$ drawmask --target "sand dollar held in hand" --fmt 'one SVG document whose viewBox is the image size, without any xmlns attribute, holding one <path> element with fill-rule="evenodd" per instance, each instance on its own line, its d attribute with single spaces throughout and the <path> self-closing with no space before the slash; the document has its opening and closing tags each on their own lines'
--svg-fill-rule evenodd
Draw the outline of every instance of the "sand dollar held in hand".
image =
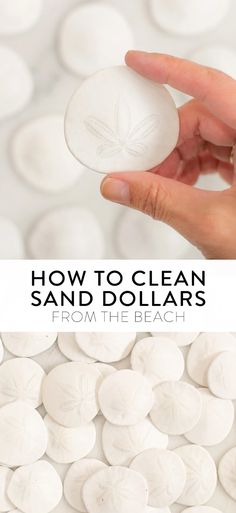
<svg viewBox="0 0 236 513">
<path fill-rule="evenodd" d="M 51 193 L 59 193 L 71 187 L 78 179 L 84 170 L 83 166 L 77 163 L 69 151 L 64 138 L 63 117 L 58 115 L 52 115 L 37 118 L 30 121 L 25 124 L 18 129 L 13 139 L 12 148 L 12 156 L 15 169 L 25 180 L 39 190 Z"/>
<path fill-rule="evenodd" d="M 71 151 L 77 159 L 91 169 L 103 173 L 119 171 L 143 171 L 148 170 L 159 164 L 169 155 L 176 145 L 179 131 L 179 121 L 177 109 L 169 93 L 164 87 L 141 76 L 125 66 L 118 66 L 99 71 L 84 81 L 72 97 L 67 110 L 65 122 L 65 132 L 67 143 Z"/>
<path fill-rule="evenodd" d="M 102 3 L 91 2 L 87 4 L 83 3 L 71 11 L 65 18 L 62 25 L 59 37 L 59 49 L 61 57 L 66 66 L 76 74 L 84 76 L 89 75 L 100 69 L 115 65 L 123 64 L 125 54 L 129 49 L 134 47 L 133 35 L 128 23 L 121 13 L 112 6 Z"/>
<path fill-rule="evenodd" d="M 42 461 L 38 461 L 33 464 L 24 466 L 17 469 L 14 473 L 8 488 L 8 494 L 13 503 L 24 513 L 49 513 L 55 508 L 62 498 L 62 484 L 59 476 L 51 464 L 43 460 Z"/>
<path fill-rule="evenodd" d="M 150 0 L 150 8 L 154 21 L 162 28 L 168 32 L 181 35 L 188 35 L 199 34 L 214 28 L 222 21 L 228 12 L 232 0 L 154 0 Z"/>
<path fill-rule="evenodd" d="M 39 18 L 41 14 L 42 4 L 42 0 L 0 0 L 0 34 L 5 35 L 11 35 L 21 33 L 26 31 L 30 28 L 36 23 Z"/>
<path fill-rule="evenodd" d="M 25 250 L 24 249 L 24 244 L 22 235 L 19 229 L 12 220 L 2 216 L 0 216 L 0 239 L 2 242 L 0 249 L 0 259 L 20 259 L 24 257 Z"/>
<path fill-rule="evenodd" d="M 34 408 L 23 401 L 16 401 L 16 402 L 8 404 L 0 408 L 0 461 L 1 463 L 10 467 L 14 467 L 29 464 L 41 458 L 45 452 L 47 444 L 47 431 L 43 421 L 39 413 Z"/>
<path fill-rule="evenodd" d="M 33 258 L 44 259 L 98 259 L 103 257 L 104 253 L 104 239 L 102 230 L 95 216 L 92 212 L 85 208 L 74 206 L 68 206 L 66 207 L 58 208 L 45 214 L 36 224 L 33 228 L 28 239 L 28 245 L 30 253 Z"/>
<path fill-rule="evenodd" d="M 0 120 L 17 113 L 24 109 L 31 99 L 33 92 L 33 81 L 32 76 L 26 64 L 20 55 L 8 47 L 0 45 L 0 82 L 1 86 L 0 103 Z"/>
</svg>

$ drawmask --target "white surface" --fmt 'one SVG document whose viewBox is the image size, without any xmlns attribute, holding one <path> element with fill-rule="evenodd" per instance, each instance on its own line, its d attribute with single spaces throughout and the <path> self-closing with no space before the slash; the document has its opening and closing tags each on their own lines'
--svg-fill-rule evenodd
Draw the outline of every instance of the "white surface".
<svg viewBox="0 0 236 513">
<path fill-rule="evenodd" d="M 59 49 L 60 55 L 66 66 L 78 75 L 89 75 L 100 69 L 111 66 L 118 65 L 123 63 L 124 54 L 134 45 L 132 31 L 125 17 L 123 17 L 120 11 L 105 3 L 90 2 L 89 4 L 84 3 L 70 12 L 65 19 L 62 25 L 59 38 Z"/>
<path fill-rule="evenodd" d="M 45 374 L 43 370 L 37 363 L 30 359 L 24 358 L 14 358 L 3 363 L 0 367 L 0 406 L 19 400 L 25 401 L 34 408 L 38 408 L 42 402 L 42 385 Z"/>
<path fill-rule="evenodd" d="M 33 228 L 28 238 L 28 248 L 32 258 L 45 259 L 81 259 L 102 258 L 104 254 L 104 245 L 103 234 L 99 224 L 95 216 L 89 210 L 75 206 L 69 206 L 48 212 L 39 220 Z"/>
<path fill-rule="evenodd" d="M 51 193 L 59 193 L 72 187 L 82 175 L 85 169 L 82 165 L 78 165 L 70 153 L 66 145 L 64 135 L 64 120 L 63 116 L 50 116 L 38 117 L 19 127 L 13 138 L 11 149 L 13 164 L 15 169 L 26 181 L 37 189 Z"/>
<path fill-rule="evenodd" d="M 194 445 L 187 445 L 179 448 L 175 451 L 181 458 L 185 465 L 187 476 L 185 486 L 177 502 L 184 505 L 189 506 L 205 504 L 210 500 L 214 493 L 217 485 L 217 475 L 216 466 L 214 461 L 207 451 L 207 450 L 200 446 Z"/>
<path fill-rule="evenodd" d="M 185 466 L 180 457 L 173 452 L 162 449 L 148 449 L 141 454 L 135 457 L 131 464 L 131 468 L 136 471 L 141 473 L 146 479 L 148 484 L 149 494 L 148 502 L 150 506 L 157 507 L 165 507 L 174 503 L 180 495 L 184 487 L 186 479 L 186 473 Z"/>
<path fill-rule="evenodd" d="M 51 459 L 59 463 L 71 463 L 88 455 L 95 445 L 96 437 L 96 431 L 95 426 L 92 422 L 83 426 L 72 428 L 65 427 L 58 424 L 47 414 L 44 420 L 48 434 L 48 443 L 46 453 Z"/>
<path fill-rule="evenodd" d="M 153 408 L 150 414 L 153 422 L 162 432 L 172 435 L 180 435 L 185 433 L 195 426 L 199 420 L 202 409 L 202 399 L 198 390 L 191 385 L 182 381 L 167 381 L 158 385 L 154 390 L 154 395 L 155 399 Z"/>
<path fill-rule="evenodd" d="M 196 49 L 189 57 L 193 61 L 206 66 L 218 69 L 236 79 L 236 54 L 231 48 L 221 44 L 214 44 Z"/>
<path fill-rule="evenodd" d="M 85 506 L 82 494 L 84 485 L 87 480 L 97 472 L 105 468 L 106 467 L 104 463 L 98 460 L 94 459 L 83 459 L 76 462 L 71 466 L 66 475 L 64 483 L 64 491 L 66 499 L 70 505 L 80 512 L 86 513 L 86 506 Z"/>
<path fill-rule="evenodd" d="M 0 238 L 3 243 L 1 244 L 0 249 L 0 259 L 20 259 L 24 257 L 25 253 L 24 243 L 22 235 L 20 230 L 16 224 L 6 217 L 0 216 Z"/>
<path fill-rule="evenodd" d="M 130 333 L 122 333 L 122 337 L 119 333 L 76 333 L 75 339 L 79 347 L 84 353 L 93 358 L 101 362 L 108 363 L 119 361 L 127 357 L 131 351 L 135 343 L 136 333 Z"/>
<path fill-rule="evenodd" d="M 6 46 L 0 45 L 0 81 L 1 85 L 0 96 L 0 119 L 1 121 L 8 117 L 13 115 L 23 110 L 30 101 L 33 93 L 34 83 L 30 71 L 25 62 L 19 54 L 10 49 Z"/>
<path fill-rule="evenodd" d="M 90 422 L 98 413 L 97 392 L 98 384 L 101 376 L 98 370 L 89 364 L 74 362 L 70 362 L 61 365 L 53 369 L 44 380 L 43 389 L 43 403 L 50 416 L 57 422 L 67 427 L 76 427 Z"/>
<path fill-rule="evenodd" d="M 153 387 L 154 386 L 165 381 L 176 381 L 180 379 L 183 374 L 185 365 L 183 355 L 174 342 L 166 337 L 165 338 L 160 336 L 161 337 L 150 337 L 140 340 L 135 346 L 132 352 L 131 359 L 131 365 L 132 369 L 139 372 L 149 379 Z"/>
<path fill-rule="evenodd" d="M 168 445 L 168 436 L 158 430 L 149 419 L 145 419 L 134 426 L 117 426 L 107 422 L 104 425 L 102 438 L 104 451 L 107 459 L 110 465 L 114 465 L 129 466 L 134 458 L 145 450 L 148 449 L 159 448 L 166 449 Z"/>
<path fill-rule="evenodd" d="M 37 411 L 25 402 L 21 401 L 16 401 L 16 402 L 3 406 L 0 410 L 0 459 L 1 463 L 10 467 L 14 467 L 22 465 L 26 465 L 34 462 L 43 456 L 45 452 L 47 444 L 47 432 L 45 426 L 41 417 Z"/>
<path fill-rule="evenodd" d="M 37 461 L 36 463 L 19 468 L 15 471 L 8 487 L 8 494 L 13 503 L 25 513 L 48 513 L 52 511 L 60 501 L 62 496 L 62 483 L 57 473 L 51 464 L 46 461 Z"/>
<path fill-rule="evenodd" d="M 12 166 L 8 148 L 16 128 L 34 117 L 55 114 L 63 115 L 69 98 L 80 83 L 80 79 L 67 72 L 60 62 L 56 49 L 56 42 L 60 28 L 65 16 L 70 9 L 78 6 L 78 0 L 48 0 L 43 3 L 42 15 L 36 26 L 27 33 L 9 38 L 2 38 L 2 42 L 21 54 L 31 69 L 35 83 L 35 92 L 33 100 L 23 112 L 1 124 L 0 133 L 0 181 L 5 186 L 0 187 L 0 214 L 7 216 L 18 224 L 25 238 L 34 223 L 43 213 L 54 207 L 70 204 L 77 204 L 88 207 L 94 212 L 100 222 L 105 235 L 106 245 L 106 257 L 114 257 L 120 255 L 117 248 L 116 239 L 113 235 L 115 225 L 120 214 L 124 209 L 117 205 L 112 205 L 101 198 L 99 191 L 100 176 L 87 172 L 79 182 L 67 192 L 51 196 L 33 189 L 14 172 Z M 187 38 L 172 35 L 171 37 L 154 24 L 150 14 L 148 1 L 138 0 L 109 0 L 109 5 L 113 5 L 126 17 L 134 33 L 135 47 L 140 49 L 170 53 L 181 56 L 188 55 L 199 46 L 199 36 Z M 201 36 L 201 46 L 222 41 L 234 51 L 236 47 L 235 38 L 235 27 L 236 3 L 232 2 L 229 14 L 217 28 L 210 33 L 206 33 Z M 213 176 L 209 176 L 201 178 L 201 186 L 218 189 L 226 186 L 223 181 Z M 163 255 L 170 258 L 179 257 L 181 253 L 177 252 L 173 241 L 170 252 Z M 127 255 L 130 259 L 132 248 L 127 249 Z M 165 253 L 165 236 L 161 245 Z M 194 249 L 193 255 L 190 251 L 190 259 L 196 254 Z M 186 258 L 184 246 L 182 256 Z M 155 228 L 158 234 L 158 222 Z M 149 256 L 153 256 L 152 250 Z"/>
<path fill-rule="evenodd" d="M 11 35 L 15 33 L 21 33 L 29 29 L 37 22 L 40 17 L 42 8 L 42 0 L 0 0 L 0 34 L 7 35 Z"/>
<path fill-rule="evenodd" d="M 98 396 L 99 403 L 102 413 L 108 421 L 117 425 L 126 426 L 134 425 L 145 418 L 152 408 L 154 399 L 151 385 L 147 379 L 140 374 L 131 370 L 120 370 L 107 377 L 102 383 L 99 389 Z"/>
<path fill-rule="evenodd" d="M 109 513 L 114 510 L 120 513 L 129 513 L 133 510 L 137 513 L 143 513 L 146 505 L 148 497 L 147 484 L 144 478 L 139 474 L 127 468 L 118 466 L 116 467 L 110 467 L 100 471 L 87 480 L 83 489 L 83 497 L 88 513 Z"/>
<path fill-rule="evenodd" d="M 151 5 L 151 11 L 154 19 L 163 29 L 175 34 L 186 35 L 201 34 L 202 32 L 211 30 L 220 23 L 227 13 L 229 9 L 231 0 L 188 0 L 186 3 L 186 0 L 149 0 Z"/>
<path fill-rule="evenodd" d="M 8 351 L 16 356 L 25 357 L 31 357 L 43 352 L 52 346 L 56 339 L 57 333 L 42 333 L 2 333 L 1 336 L 4 344 Z"/>
<path fill-rule="evenodd" d="M 171 152 L 177 143 L 179 131 L 179 120 L 177 111 L 171 96 L 164 87 L 142 77 L 126 66 L 118 66 L 102 70 L 91 76 L 82 84 L 74 94 L 68 106 L 65 119 L 65 135 L 68 146 L 75 157 L 82 163 L 93 170 L 103 173 L 121 171 L 146 171 L 161 163 Z"/>
</svg>

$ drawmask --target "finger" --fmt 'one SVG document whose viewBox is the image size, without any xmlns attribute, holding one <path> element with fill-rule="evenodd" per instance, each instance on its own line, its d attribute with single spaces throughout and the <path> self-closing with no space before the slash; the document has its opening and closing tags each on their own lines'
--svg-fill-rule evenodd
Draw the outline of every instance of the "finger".
<svg viewBox="0 0 236 513">
<path fill-rule="evenodd" d="M 232 78 L 225 74 L 212 68 L 208 68 L 193 62 L 168 55 L 135 51 L 129 51 L 126 56 L 126 63 L 137 72 L 150 79 L 163 84 L 167 84 L 199 100 L 205 104 L 209 110 L 232 128 L 236 129 L 236 118 L 234 108 L 231 107 L 236 103 L 236 82 Z"/>
<path fill-rule="evenodd" d="M 212 156 L 219 160 L 223 162 L 230 163 L 230 161 L 232 153 L 232 147 L 218 146 L 211 143 L 208 143 L 206 147 Z"/>
<path fill-rule="evenodd" d="M 161 177 L 152 173 L 128 172 L 130 173 L 115 173 L 106 177 L 102 183 L 101 188 L 102 195 L 107 199 L 136 209 L 170 225 L 197 247 L 204 248 L 210 236 L 210 230 L 206 220 L 207 214 L 211 208 L 211 203 L 216 200 L 216 195 L 219 193 L 203 191 L 173 180 Z"/>
</svg>

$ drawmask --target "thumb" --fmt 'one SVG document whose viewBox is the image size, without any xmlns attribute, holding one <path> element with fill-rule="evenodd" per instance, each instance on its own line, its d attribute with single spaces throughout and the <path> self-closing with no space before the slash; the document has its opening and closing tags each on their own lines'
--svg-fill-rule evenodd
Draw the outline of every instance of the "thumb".
<svg viewBox="0 0 236 513">
<path fill-rule="evenodd" d="M 219 199 L 217 192 L 209 192 L 197 189 L 177 181 L 160 176 L 151 172 L 127 172 L 123 173 L 114 173 L 106 177 L 101 184 L 101 192 L 104 198 L 136 209 L 150 216 L 171 226 L 198 248 L 206 255 L 209 251 L 209 244 L 214 244 L 214 233 L 217 232 L 217 206 Z"/>
</svg>

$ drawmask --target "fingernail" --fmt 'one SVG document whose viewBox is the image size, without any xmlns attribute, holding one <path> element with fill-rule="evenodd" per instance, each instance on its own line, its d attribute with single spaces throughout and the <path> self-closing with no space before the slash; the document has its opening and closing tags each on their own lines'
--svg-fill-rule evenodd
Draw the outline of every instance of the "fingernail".
<svg viewBox="0 0 236 513">
<path fill-rule="evenodd" d="M 129 205 L 130 198 L 129 185 L 125 182 L 121 180 L 109 177 L 110 178 L 105 178 L 101 185 L 101 192 L 103 196 L 104 197 L 109 200 L 115 202 L 120 203 L 125 205 Z"/>
</svg>

